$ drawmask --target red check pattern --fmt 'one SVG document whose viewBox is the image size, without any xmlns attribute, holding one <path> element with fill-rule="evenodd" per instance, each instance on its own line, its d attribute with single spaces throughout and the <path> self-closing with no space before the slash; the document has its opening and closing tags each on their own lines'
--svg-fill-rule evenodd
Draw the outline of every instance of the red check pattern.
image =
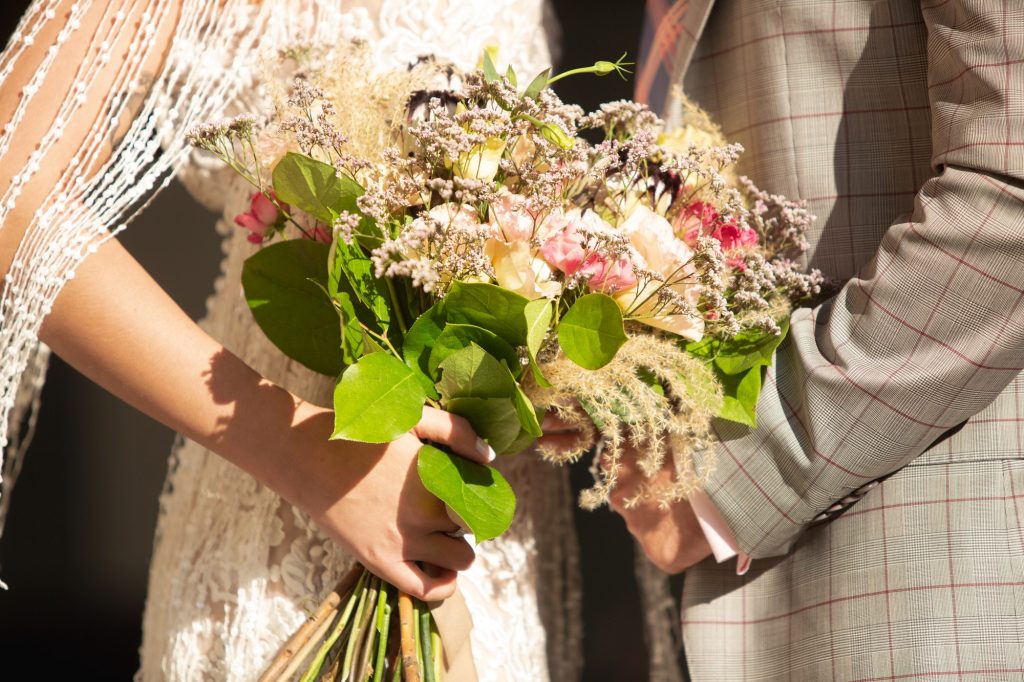
<svg viewBox="0 0 1024 682">
<path fill-rule="evenodd" d="M 757 558 L 745 577 L 707 561 L 686 573 L 683 632 L 693 680 L 1024 680 L 1024 234 L 1024 3 L 1011 0 L 719 0 L 685 12 L 680 41 L 699 35 L 696 46 L 676 45 L 672 83 L 688 64 L 683 88 L 722 124 L 726 137 L 746 146 L 741 170 L 772 191 L 807 199 L 818 217 L 808 262 L 847 283 L 833 300 L 793 314 L 793 330 L 766 382 L 755 430 L 720 424 L 717 469 L 707 489 L 744 549 Z M 865 483 L 892 474 L 848 510 L 822 523 L 820 515 Z M 667 50 L 651 48 L 652 59 L 663 60 Z"/>
</svg>

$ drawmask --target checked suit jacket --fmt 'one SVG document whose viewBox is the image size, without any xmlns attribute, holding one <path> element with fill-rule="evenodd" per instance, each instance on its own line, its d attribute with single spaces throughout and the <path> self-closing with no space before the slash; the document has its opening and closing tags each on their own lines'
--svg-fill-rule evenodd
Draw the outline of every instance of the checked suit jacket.
<svg viewBox="0 0 1024 682">
<path fill-rule="evenodd" d="M 806 200 L 817 217 L 807 261 L 844 284 L 837 295 L 815 308 L 799 309 L 765 382 L 756 429 L 718 424 L 717 466 L 706 489 L 743 548 L 755 558 L 747 576 L 736 576 L 733 564 L 708 560 L 685 573 L 682 637 L 694 681 L 767 680 L 1024 680 L 1024 299 L 1024 0 L 648 0 L 647 56 L 638 72 L 637 94 L 673 120 L 673 104 L 664 105 L 667 86 L 677 82 L 721 124 L 725 137 L 746 147 L 739 169 L 767 190 Z M 828 511 L 839 499 L 866 490 L 855 504 Z"/>
</svg>

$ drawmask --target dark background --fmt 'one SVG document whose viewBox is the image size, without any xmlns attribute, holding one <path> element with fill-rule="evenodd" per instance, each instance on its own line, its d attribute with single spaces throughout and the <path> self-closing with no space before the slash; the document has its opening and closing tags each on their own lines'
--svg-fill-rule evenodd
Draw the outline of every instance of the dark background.
<svg viewBox="0 0 1024 682">
<path fill-rule="evenodd" d="M 0 551 L 0 577 L 10 585 L 10 592 L 0 592 L 0 656 L 6 670 L 64 671 L 79 676 L 109 680 L 128 680 L 137 668 L 141 618 L 159 494 L 174 433 L 101 390 L 55 357 L 51 364 L 37 433 L 18 484 Z M 646 680 L 646 662 L 636 588 L 632 577 L 633 549 L 621 521 L 605 510 L 589 513 L 576 511 L 584 567 L 585 681 Z M 194 319 L 202 315 L 218 267 L 220 252 L 211 214 L 204 211 L 175 183 L 121 236 L 123 243 Z M 637 52 L 643 3 L 606 0 L 555 0 L 554 6 L 562 27 L 562 68 L 570 68 Z M 563 98 L 591 110 L 601 102 L 630 97 L 632 85 L 613 76 L 600 80 L 590 77 L 565 79 L 558 89 Z M 28 0 L 5 0 L 0 7 L 0 30 L 5 43 Z M 585 461 L 572 469 L 576 489 L 589 484 Z"/>
</svg>

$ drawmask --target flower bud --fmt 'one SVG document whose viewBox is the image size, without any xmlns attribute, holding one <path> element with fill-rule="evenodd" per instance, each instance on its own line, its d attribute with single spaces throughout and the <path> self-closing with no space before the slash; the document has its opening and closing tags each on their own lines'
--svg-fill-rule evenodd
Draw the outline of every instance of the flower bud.
<svg viewBox="0 0 1024 682">
<path fill-rule="evenodd" d="M 540 128 L 541 135 L 550 142 L 564 149 L 572 149 L 575 145 L 575 139 L 566 133 L 560 126 L 549 123 L 545 123 Z"/>
</svg>

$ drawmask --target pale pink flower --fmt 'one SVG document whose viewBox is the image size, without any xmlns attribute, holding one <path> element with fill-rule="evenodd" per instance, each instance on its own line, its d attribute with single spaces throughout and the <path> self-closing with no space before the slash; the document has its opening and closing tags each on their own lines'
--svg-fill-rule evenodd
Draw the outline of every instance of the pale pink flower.
<svg viewBox="0 0 1024 682">
<path fill-rule="evenodd" d="M 561 290 L 561 284 L 554 279 L 554 274 L 548 264 L 534 254 L 530 244 L 525 241 L 506 242 L 492 237 L 485 243 L 484 252 L 491 261 L 498 285 L 532 300 L 540 297 L 555 298 Z"/>
<path fill-rule="evenodd" d="M 539 226 L 534 213 L 528 210 L 525 198 L 502 189 L 497 200 L 491 203 L 489 213 L 491 233 L 483 249 L 491 262 L 499 285 L 531 299 L 557 296 L 561 288 L 559 283 L 554 280 L 553 271 L 538 255 L 531 242 Z"/>
<path fill-rule="evenodd" d="M 613 260 L 599 254 L 592 254 L 585 259 L 579 271 L 587 277 L 587 284 L 590 289 L 612 295 L 636 286 L 637 282 L 632 262 L 624 256 Z"/>
<path fill-rule="evenodd" d="M 615 229 L 591 210 L 583 213 L 575 209 L 565 213 L 550 217 L 548 227 L 561 227 L 561 231 L 546 240 L 541 248 L 541 256 L 553 267 L 569 275 L 581 274 L 591 290 L 612 294 L 636 286 L 632 263 L 624 256 L 614 259 L 604 254 L 588 251 L 585 245 L 587 238 L 581 231 L 580 227 L 588 227 L 597 232 Z"/>
<path fill-rule="evenodd" d="M 587 256 L 584 246 L 585 238 L 579 231 L 580 211 L 575 209 L 564 214 L 565 226 L 561 231 L 545 241 L 540 250 L 540 254 L 548 264 L 568 275 L 572 275 L 580 268 Z"/>
<path fill-rule="evenodd" d="M 234 220 L 237 225 L 251 231 L 247 238 L 252 243 L 261 243 L 272 231 L 279 222 L 282 215 L 276 204 L 262 192 L 254 192 L 250 199 L 250 211 L 235 216 Z M 282 203 L 281 207 L 285 210 L 289 209 L 288 205 Z M 272 190 L 268 190 L 270 194 L 277 200 Z"/>
<path fill-rule="evenodd" d="M 704 321 L 695 310 L 701 296 L 692 262 L 693 252 L 685 243 L 676 237 L 668 221 L 645 206 L 640 206 L 619 228 L 628 236 L 639 260 L 638 266 L 659 274 L 664 280 L 647 279 L 641 284 L 619 293 L 615 298 L 626 313 L 637 317 L 638 321 L 653 327 L 662 329 L 692 340 L 701 340 L 704 330 Z M 690 311 L 667 310 L 659 299 L 658 290 L 664 286 L 672 290 L 676 296 L 694 309 Z"/>
<path fill-rule="evenodd" d="M 514 194 L 503 188 L 499 192 L 498 199 L 490 204 L 489 213 L 490 222 L 494 227 L 494 235 L 506 242 L 521 241 L 528 241 L 533 237 L 537 222 L 535 215 L 528 209 L 526 200 L 520 195 Z"/>
</svg>

